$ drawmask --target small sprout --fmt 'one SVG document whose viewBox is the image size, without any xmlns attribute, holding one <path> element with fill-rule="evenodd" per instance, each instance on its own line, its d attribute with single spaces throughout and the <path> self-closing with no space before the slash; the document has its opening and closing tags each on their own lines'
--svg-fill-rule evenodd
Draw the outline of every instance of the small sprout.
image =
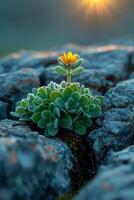
<svg viewBox="0 0 134 200">
<path fill-rule="evenodd" d="M 11 112 L 13 116 L 18 117 L 22 120 L 27 121 L 31 121 L 35 123 L 39 128 L 44 129 L 44 134 L 47 136 L 55 136 L 59 132 L 60 128 L 65 128 L 73 131 L 77 134 L 82 136 L 86 134 L 86 129 L 92 126 L 92 119 L 97 117 L 101 115 L 104 98 L 101 96 L 92 96 L 91 91 L 83 85 L 81 87 L 80 84 L 75 82 L 71 83 L 71 76 L 83 72 L 84 68 L 83 69 L 82 65 L 85 61 L 76 54 L 73 55 L 71 51 L 70 53 L 65 53 L 61 56 L 58 59 L 60 66 L 57 66 L 56 69 L 57 72 L 62 75 L 67 75 L 67 82 L 65 81 L 61 82 L 61 84 L 57 84 L 51 81 L 47 86 L 43 86 L 32 90 L 32 93 L 29 93 L 26 98 L 21 100 L 22 101 L 17 102 L 15 113 Z"/>
<path fill-rule="evenodd" d="M 80 58 L 78 54 L 74 54 L 70 51 L 71 52 L 65 53 L 61 56 L 58 59 L 59 65 L 61 65 L 56 67 L 56 72 L 61 75 L 67 76 L 67 85 L 70 86 L 71 84 L 71 79 L 72 75 L 77 75 L 83 72 L 84 70 L 85 69 L 81 66 L 84 64 L 84 60 Z"/>
</svg>

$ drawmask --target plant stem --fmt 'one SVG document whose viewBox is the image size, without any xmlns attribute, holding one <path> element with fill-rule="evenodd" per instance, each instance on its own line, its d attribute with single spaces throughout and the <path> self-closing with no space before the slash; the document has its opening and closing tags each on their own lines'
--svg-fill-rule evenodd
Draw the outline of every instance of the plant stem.
<svg viewBox="0 0 134 200">
<path fill-rule="evenodd" d="M 68 66 L 67 81 L 67 85 L 70 86 L 71 84 L 71 66 Z"/>
</svg>

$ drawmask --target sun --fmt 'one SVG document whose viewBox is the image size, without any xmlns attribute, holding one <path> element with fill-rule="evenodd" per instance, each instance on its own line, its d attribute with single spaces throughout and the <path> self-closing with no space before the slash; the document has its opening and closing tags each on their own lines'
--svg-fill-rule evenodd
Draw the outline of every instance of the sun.
<svg viewBox="0 0 134 200">
<path fill-rule="evenodd" d="M 102 0 L 89 0 L 87 1 L 91 1 L 95 3 L 102 3 L 104 1 Z"/>
<path fill-rule="evenodd" d="M 104 10 L 108 8 L 112 1 L 113 0 L 82 0 L 82 2 L 80 4 L 81 8 L 83 6 L 91 9 L 90 10 L 90 12 L 92 8 L 92 10 L 97 9 L 99 11 Z"/>
<path fill-rule="evenodd" d="M 78 10 L 80 9 L 84 10 L 84 16 L 90 20 L 91 18 L 93 21 L 93 18 L 98 18 L 98 20 L 110 20 L 110 18 L 114 18 L 114 14 L 116 9 L 115 10 L 117 3 L 115 5 L 115 0 L 76 0 L 78 3 Z"/>
</svg>

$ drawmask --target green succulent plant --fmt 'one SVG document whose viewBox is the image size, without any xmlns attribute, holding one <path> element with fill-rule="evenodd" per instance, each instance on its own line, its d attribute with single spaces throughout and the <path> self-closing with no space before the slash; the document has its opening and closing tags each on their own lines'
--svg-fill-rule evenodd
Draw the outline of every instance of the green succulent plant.
<svg viewBox="0 0 134 200">
<path fill-rule="evenodd" d="M 44 129 L 44 134 L 47 136 L 55 136 L 58 132 L 61 127 L 66 129 L 73 130 L 76 134 L 81 135 L 86 135 L 86 129 L 92 126 L 92 119 L 97 117 L 101 115 L 102 105 L 104 100 L 102 96 L 93 96 L 88 87 L 87 89 L 84 85 L 80 86 L 80 84 L 75 82 L 71 83 L 71 77 L 67 78 L 67 82 L 65 81 L 61 82 L 61 84 L 57 84 L 52 82 L 46 86 L 39 87 L 38 89 L 33 88 L 32 93 L 27 94 L 27 97 L 18 102 L 16 108 L 15 113 L 11 114 L 21 119 L 19 120 L 30 121 L 35 122 L 39 128 Z M 77 71 L 82 63 L 77 58 L 73 64 L 76 64 L 75 72 L 80 74 L 80 70 Z M 69 76 L 72 76 L 72 71 L 71 66 L 69 63 Z M 68 75 L 68 65 L 63 66 L 63 68 Z M 56 71 L 61 74 L 61 69 L 56 68 Z M 71 63 L 71 58 L 70 61 Z"/>
</svg>

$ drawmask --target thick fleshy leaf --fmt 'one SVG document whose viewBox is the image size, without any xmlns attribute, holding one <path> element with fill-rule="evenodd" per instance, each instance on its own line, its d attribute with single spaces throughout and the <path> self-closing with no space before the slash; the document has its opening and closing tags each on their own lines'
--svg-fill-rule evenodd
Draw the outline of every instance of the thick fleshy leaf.
<svg viewBox="0 0 134 200">
<path fill-rule="evenodd" d="M 36 113 L 31 116 L 31 120 L 35 123 L 39 123 L 37 122 L 40 121 L 41 117 L 41 114 L 42 113 L 38 112 Z"/>
<path fill-rule="evenodd" d="M 83 120 L 83 125 L 87 128 L 91 127 L 92 125 L 92 120 L 88 118 L 84 117 Z"/>
<path fill-rule="evenodd" d="M 101 115 L 101 108 L 98 104 L 94 110 L 94 112 L 97 116 Z"/>
<path fill-rule="evenodd" d="M 27 100 L 23 99 L 21 101 L 21 106 L 26 107 L 28 104 Z"/>
<path fill-rule="evenodd" d="M 67 101 L 69 107 L 71 107 L 74 102 L 74 101 L 71 96 Z M 75 103 L 76 103 L 76 102 L 75 101 Z"/>
<path fill-rule="evenodd" d="M 67 82 L 66 81 L 62 81 L 61 83 L 61 87 L 65 88 L 67 86 Z"/>
<path fill-rule="evenodd" d="M 68 100 L 69 96 L 70 98 L 73 92 L 73 89 L 71 87 L 67 86 L 63 91 L 63 96 L 64 100 Z"/>
<path fill-rule="evenodd" d="M 52 101 L 49 99 L 42 99 L 42 101 L 41 101 L 43 105 L 46 104 L 46 105 L 50 103 Z"/>
<path fill-rule="evenodd" d="M 90 111 L 95 111 L 93 110 L 97 107 L 96 106 L 95 104 L 91 104 L 89 105 Z"/>
<path fill-rule="evenodd" d="M 73 64 L 72 65 L 73 68 L 76 68 L 83 65 L 84 64 L 84 60 L 82 59 L 78 59 L 78 61 Z"/>
<path fill-rule="evenodd" d="M 84 68 L 83 67 L 79 67 L 73 70 L 72 71 L 72 75 L 77 75 L 83 72 L 84 72 Z"/>
<path fill-rule="evenodd" d="M 43 111 L 41 114 L 41 116 L 44 120 L 48 120 L 50 115 L 50 111 L 49 110 L 45 110 L 47 111 Z"/>
<path fill-rule="evenodd" d="M 76 126 L 74 129 L 75 133 L 81 136 L 85 135 L 86 133 L 86 127 L 83 125 L 79 124 L 79 126 Z"/>
<path fill-rule="evenodd" d="M 54 91 L 50 93 L 50 98 L 53 102 L 54 101 L 59 97 L 61 97 L 61 96 L 60 92 L 56 91 Z"/>
<path fill-rule="evenodd" d="M 58 107 L 56 107 L 54 108 L 54 112 L 59 118 L 60 116 L 60 111 Z"/>
<path fill-rule="evenodd" d="M 28 114 L 24 114 L 20 117 L 25 121 L 31 121 L 31 114 L 26 113 Z"/>
<path fill-rule="evenodd" d="M 77 109 L 77 113 L 81 113 L 83 110 L 81 106 Z"/>
<path fill-rule="evenodd" d="M 90 88 L 85 88 L 84 85 L 81 89 L 81 93 L 85 95 L 87 95 L 91 97 L 92 97 L 92 94 L 90 90 L 88 89 Z"/>
<path fill-rule="evenodd" d="M 48 107 L 49 107 L 49 110 L 52 111 L 53 111 L 55 107 L 55 103 L 53 102 L 51 102 Z"/>
<path fill-rule="evenodd" d="M 38 123 L 38 127 L 42 129 L 46 127 L 46 121 L 45 123 L 44 119 L 41 119 Z"/>
<path fill-rule="evenodd" d="M 96 105 L 100 105 L 101 103 L 101 102 L 98 98 L 94 98 L 92 102 L 92 103 Z"/>
<path fill-rule="evenodd" d="M 38 92 L 37 92 L 40 97 L 45 98 L 47 97 L 47 91 L 45 87 L 44 86 L 39 88 L 38 87 Z"/>
<path fill-rule="evenodd" d="M 44 105 L 42 104 L 38 106 L 33 110 L 35 112 L 33 113 L 40 112 L 41 112 L 45 110 L 46 109 L 48 108 Z"/>
<path fill-rule="evenodd" d="M 10 115 L 14 117 L 17 117 L 18 119 L 19 116 L 20 115 L 15 112 L 10 112 Z"/>
<path fill-rule="evenodd" d="M 69 108 L 69 106 L 67 102 L 65 102 L 65 109 L 68 110 Z"/>
<path fill-rule="evenodd" d="M 64 77 L 67 73 L 65 69 L 66 68 L 64 68 L 60 66 L 56 66 L 55 71 L 60 75 L 64 75 Z"/>
<path fill-rule="evenodd" d="M 80 101 L 82 107 L 86 107 L 84 106 L 87 105 L 89 101 L 89 98 L 87 96 L 83 95 L 82 94 Z"/>
<path fill-rule="evenodd" d="M 31 101 L 35 99 L 35 95 L 31 93 L 30 92 L 27 96 L 27 100 L 30 101 Z"/>
<path fill-rule="evenodd" d="M 52 137 L 56 135 L 58 133 L 59 129 L 60 128 L 54 128 L 54 126 L 53 122 L 52 122 L 48 124 L 47 127 L 47 132 L 48 136 L 52 136 Z"/>
<path fill-rule="evenodd" d="M 59 97 L 60 98 L 57 98 L 55 102 L 58 107 L 59 105 L 59 108 L 64 108 L 65 103 L 63 99 Z"/>
<path fill-rule="evenodd" d="M 96 98 L 100 100 L 100 106 L 102 106 L 104 102 L 104 97 L 102 96 L 97 96 Z"/>
<path fill-rule="evenodd" d="M 76 113 L 76 109 L 72 109 L 68 110 L 68 112 L 72 114 Z"/>
<path fill-rule="evenodd" d="M 92 112 L 84 112 L 84 116 L 88 118 L 89 119 L 93 118 L 92 117 Z"/>
<path fill-rule="evenodd" d="M 72 120 L 71 116 L 66 114 L 66 116 L 65 114 L 62 118 L 61 116 L 60 122 L 60 126 L 64 128 L 71 129 L 72 127 Z"/>
<path fill-rule="evenodd" d="M 70 97 L 72 98 L 69 98 L 67 102 L 68 106 L 68 109 L 66 108 L 69 112 L 69 109 L 75 109 L 75 111 L 78 107 L 79 109 L 80 103 L 79 105 L 79 101 L 78 101 L 74 98 Z"/>
<path fill-rule="evenodd" d="M 32 105 L 31 103 L 31 105 L 29 104 L 28 108 L 27 106 L 28 111 L 33 112 L 34 112 L 34 111 L 36 107 L 37 106 Z"/>
<path fill-rule="evenodd" d="M 41 104 L 42 102 L 43 101 L 39 98 L 37 98 L 33 100 L 34 107 L 35 106 L 37 106 Z"/>
<path fill-rule="evenodd" d="M 72 96 L 70 97 L 77 103 L 80 101 L 81 97 L 79 92 L 73 92 Z"/>
<path fill-rule="evenodd" d="M 25 110 L 25 108 L 21 106 L 18 106 L 16 109 L 16 113 L 20 115 L 21 113 L 22 115 Z"/>
<path fill-rule="evenodd" d="M 16 104 L 16 106 L 21 106 L 21 101 L 18 101 Z"/>
<path fill-rule="evenodd" d="M 54 128 L 58 128 L 59 126 L 59 119 L 57 117 L 54 122 Z"/>
<path fill-rule="evenodd" d="M 71 88 L 72 88 L 74 92 L 78 91 L 79 88 L 77 83 L 72 83 Z"/>
</svg>

